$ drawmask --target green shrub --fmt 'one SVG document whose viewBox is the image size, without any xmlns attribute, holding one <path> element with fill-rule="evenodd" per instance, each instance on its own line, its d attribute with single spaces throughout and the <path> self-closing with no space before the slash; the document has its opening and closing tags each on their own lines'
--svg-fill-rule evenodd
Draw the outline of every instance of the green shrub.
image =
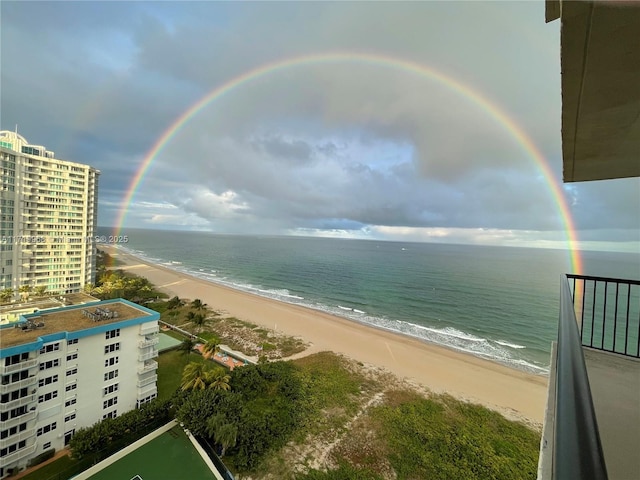
<svg viewBox="0 0 640 480">
<path fill-rule="evenodd" d="M 28 467 L 31 467 L 39 464 L 51 458 L 55 455 L 55 449 L 50 449 L 46 451 L 31 459 L 28 463 Z"/>
<path fill-rule="evenodd" d="M 88 428 L 80 428 L 71 439 L 70 444 L 73 458 L 79 459 L 88 454 L 103 450 L 113 443 L 126 436 L 135 436 L 136 432 L 143 431 L 142 436 L 146 433 L 145 427 L 168 422 L 172 417 L 169 401 L 156 400 L 143 405 L 138 409 L 132 410 L 114 419 L 108 418 L 101 421 Z"/>
</svg>

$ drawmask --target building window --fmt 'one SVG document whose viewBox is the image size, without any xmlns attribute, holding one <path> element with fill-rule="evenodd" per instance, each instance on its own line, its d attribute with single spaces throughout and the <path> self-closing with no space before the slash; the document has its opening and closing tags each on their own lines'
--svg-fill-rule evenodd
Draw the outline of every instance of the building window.
<svg viewBox="0 0 640 480">
<path fill-rule="evenodd" d="M 43 450 L 46 450 L 50 448 L 51 446 L 51 442 L 45 442 L 47 443 L 43 444 Z"/>
<path fill-rule="evenodd" d="M 76 359 L 78 358 L 78 354 L 77 352 L 69 355 L 67 355 L 67 361 L 71 361 Z"/>
<path fill-rule="evenodd" d="M 103 409 L 106 409 L 112 406 L 117 404 L 117 397 L 113 397 L 103 402 Z"/>
<path fill-rule="evenodd" d="M 109 418 L 115 419 L 117 416 L 117 411 L 115 410 L 113 411 L 103 415 L 103 420 Z"/>
<path fill-rule="evenodd" d="M 75 383 L 73 383 L 66 386 L 65 389 L 67 392 L 73 390 L 75 390 L 77 388 L 77 384 Z"/>
<path fill-rule="evenodd" d="M 23 423 L 21 424 L 10 428 L 1 432 L 0 433 L 0 439 L 4 439 L 11 436 L 17 434 L 15 433 L 21 432 L 26 430 L 27 423 Z"/>
<path fill-rule="evenodd" d="M 104 374 L 104 381 L 107 381 L 118 377 L 118 369 L 111 371 Z"/>
<path fill-rule="evenodd" d="M 65 403 L 65 407 L 68 407 L 72 405 L 76 404 L 77 400 L 75 397 L 74 398 L 68 399 Z"/>
<path fill-rule="evenodd" d="M 40 379 L 38 383 L 40 388 L 41 387 L 54 383 L 58 381 L 58 375 L 55 375 L 48 377 L 41 379 Z"/>
<path fill-rule="evenodd" d="M 112 366 L 119 363 L 119 357 L 115 356 L 117 357 L 112 357 L 108 359 L 105 360 L 105 367 Z"/>
<path fill-rule="evenodd" d="M 120 329 L 116 329 L 112 330 L 105 332 L 105 338 L 108 339 L 109 339 L 121 336 L 120 335 Z"/>
<path fill-rule="evenodd" d="M 103 396 L 108 395 L 110 394 L 118 391 L 118 383 L 114 384 L 104 388 L 103 391 Z"/>
<path fill-rule="evenodd" d="M 49 392 L 45 394 L 38 397 L 38 403 L 41 403 L 57 398 L 58 394 L 57 390 L 55 391 Z"/>
<path fill-rule="evenodd" d="M 66 374 L 66 376 L 70 376 L 76 374 L 77 374 L 77 368 L 72 368 L 72 369 L 67 371 Z"/>
<path fill-rule="evenodd" d="M 76 414 L 75 412 L 65 416 L 64 422 L 68 422 L 76 418 Z"/>
<path fill-rule="evenodd" d="M 150 402 L 157 397 L 157 394 L 153 394 L 151 395 L 146 397 L 140 400 L 137 400 L 137 403 L 136 408 L 138 408 L 144 404 Z"/>
<path fill-rule="evenodd" d="M 37 429 L 37 436 L 40 436 L 51 431 L 56 429 L 56 422 L 53 422 L 53 423 Z"/>
<path fill-rule="evenodd" d="M 44 346 L 40 349 L 40 354 L 51 353 L 49 352 L 58 351 L 59 349 L 59 343 L 60 342 Z"/>
<path fill-rule="evenodd" d="M 56 360 L 51 360 L 40 364 L 40 370 L 43 370 L 55 367 L 58 367 L 60 363 L 60 359 L 54 359 Z"/>
<path fill-rule="evenodd" d="M 121 350 L 120 349 L 120 344 L 119 342 L 108 345 L 107 344 L 104 348 L 104 353 L 106 354 Z"/>
<path fill-rule="evenodd" d="M 72 339 L 67 341 L 67 345 L 71 345 L 76 344 L 78 343 L 78 339 Z"/>
<path fill-rule="evenodd" d="M 4 457 L 14 452 L 19 449 L 24 448 L 26 445 L 26 439 L 15 444 L 9 446 L 0 450 L 0 458 Z"/>
</svg>

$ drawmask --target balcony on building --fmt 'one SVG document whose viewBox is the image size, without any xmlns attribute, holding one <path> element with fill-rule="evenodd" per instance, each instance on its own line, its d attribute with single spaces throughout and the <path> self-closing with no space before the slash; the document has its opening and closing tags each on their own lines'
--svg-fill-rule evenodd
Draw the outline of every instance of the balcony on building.
<svg viewBox="0 0 640 480">
<path fill-rule="evenodd" d="M 591 276 L 585 275 L 563 275 L 560 281 L 560 308 L 558 338 L 552 347 L 548 397 L 542 436 L 538 472 L 538 480 L 606 479 L 623 480 L 640 478 L 640 339 L 640 280 Z M 640 7 L 632 2 L 615 2 L 546 0 L 546 22 L 560 19 L 560 48 L 562 103 L 562 155 L 564 183 L 640 177 L 640 88 L 640 44 L 636 33 L 640 30 Z"/>
<path fill-rule="evenodd" d="M 140 325 L 140 330 L 139 334 L 142 336 L 150 336 L 159 332 L 159 327 L 157 322 L 151 322 Z"/>
<path fill-rule="evenodd" d="M 138 373 L 141 375 L 145 373 L 157 370 L 158 366 L 158 362 L 151 360 L 146 360 L 143 365 L 138 368 Z"/>
<path fill-rule="evenodd" d="M 155 336 L 147 336 L 142 340 L 138 341 L 138 348 L 142 349 L 154 346 L 159 344 L 159 338 L 156 334 Z"/>
</svg>

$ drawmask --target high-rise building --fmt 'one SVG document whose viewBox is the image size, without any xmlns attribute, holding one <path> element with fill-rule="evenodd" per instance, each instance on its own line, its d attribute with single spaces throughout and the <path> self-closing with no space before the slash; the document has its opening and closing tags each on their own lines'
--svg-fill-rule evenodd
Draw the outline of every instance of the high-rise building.
<svg viewBox="0 0 640 480">
<path fill-rule="evenodd" d="M 158 313 L 122 299 L 116 299 L 44 311 L 23 316 L 22 320 L 14 325 L 0 326 L 0 479 L 27 466 L 30 460 L 51 449 L 58 450 L 67 445 L 77 429 L 90 426 L 106 418 L 114 418 L 157 397 L 157 362 L 153 360 L 158 354 Z"/>
<path fill-rule="evenodd" d="M 96 257 L 95 232 L 97 221 L 98 170 L 87 165 L 56 159 L 54 153 L 41 146 L 29 144 L 25 138 L 15 132 L 0 130 L 0 166 L 1 170 L 0 191 L 0 290 L 11 289 L 46 287 L 46 291 L 52 293 L 73 293 L 81 291 L 85 284 L 95 282 Z"/>
</svg>

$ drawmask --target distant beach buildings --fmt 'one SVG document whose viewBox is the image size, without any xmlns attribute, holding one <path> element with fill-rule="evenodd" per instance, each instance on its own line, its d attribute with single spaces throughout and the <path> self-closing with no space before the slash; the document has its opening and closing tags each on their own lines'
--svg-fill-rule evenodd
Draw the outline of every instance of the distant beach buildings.
<svg viewBox="0 0 640 480">
<path fill-rule="evenodd" d="M 95 232 L 97 224 L 97 200 L 99 171 L 87 165 L 56 159 L 54 153 L 39 145 L 32 145 L 23 137 L 16 132 L 0 131 L 0 167 L 2 173 L 0 183 L 0 291 L 12 289 L 17 299 L 19 290 L 39 290 L 59 294 L 80 292 L 86 283 L 95 283 L 96 259 Z"/>
<path fill-rule="evenodd" d="M 157 363 L 154 359 L 158 356 L 158 313 L 122 299 L 116 299 L 54 309 L 22 316 L 21 321 L 0 327 L 0 479 L 29 465 L 30 460 L 50 450 L 59 450 L 65 447 L 79 428 L 88 427 L 103 419 L 115 417 L 157 398 Z"/>
</svg>

